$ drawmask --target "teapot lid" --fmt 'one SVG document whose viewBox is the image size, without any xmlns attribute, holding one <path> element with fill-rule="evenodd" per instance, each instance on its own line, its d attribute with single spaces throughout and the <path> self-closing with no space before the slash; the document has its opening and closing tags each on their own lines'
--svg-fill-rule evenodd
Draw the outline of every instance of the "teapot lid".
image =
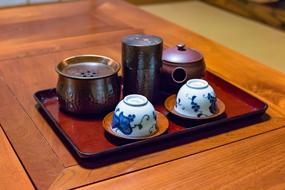
<svg viewBox="0 0 285 190">
<path fill-rule="evenodd" d="M 194 49 L 185 47 L 185 44 L 181 43 L 179 44 L 177 44 L 176 47 L 170 48 L 167 49 L 163 51 L 163 54 L 162 59 L 165 61 L 175 63 L 187 63 L 196 62 L 202 59 L 203 59 L 203 55 L 198 51 Z"/>
</svg>

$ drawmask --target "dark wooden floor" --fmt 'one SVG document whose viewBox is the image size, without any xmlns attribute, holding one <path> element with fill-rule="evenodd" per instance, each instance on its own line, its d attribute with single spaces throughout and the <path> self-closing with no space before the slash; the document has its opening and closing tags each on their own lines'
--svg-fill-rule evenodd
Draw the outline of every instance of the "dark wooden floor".
<svg viewBox="0 0 285 190">
<path fill-rule="evenodd" d="M 279 0 L 278 2 L 272 3 L 262 3 L 264 4 L 251 2 L 247 0 L 201 0 L 203 1 L 226 10 L 257 21 L 264 23 L 282 30 L 285 30 L 285 0 Z M 126 0 L 129 2 L 133 4 L 141 5 L 142 4 L 149 4 L 160 3 L 171 2 L 171 0 Z M 186 0 L 178 0 L 181 1 L 188 1 Z"/>
<path fill-rule="evenodd" d="M 285 30 L 285 1 L 283 0 L 278 1 L 280 2 L 263 4 L 258 3 L 250 2 L 246 0 L 202 0 L 212 5 L 214 5 L 229 11 L 261 22 L 272 26 L 282 30 Z"/>
</svg>

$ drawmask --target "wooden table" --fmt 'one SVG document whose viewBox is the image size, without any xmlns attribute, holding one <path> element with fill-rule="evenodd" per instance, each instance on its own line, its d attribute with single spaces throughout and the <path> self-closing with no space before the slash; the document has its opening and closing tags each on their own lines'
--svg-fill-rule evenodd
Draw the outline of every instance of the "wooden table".
<svg viewBox="0 0 285 190">
<path fill-rule="evenodd" d="M 6 9 L 0 10 L 0 121 L 1 125 L 0 136 L 0 189 L 65 189 L 72 188 L 93 189 L 234 189 L 285 189 L 285 110 L 285 79 L 284 75 L 192 32 L 149 14 L 131 5 L 121 1 L 83 0 L 58 4 Z M 238 86 L 268 103 L 269 107 L 262 123 L 249 123 L 241 128 L 216 134 L 212 130 L 189 143 L 115 163 L 91 168 L 82 167 L 66 147 L 61 140 L 35 107 L 35 101 L 32 94 L 40 89 L 52 88 L 56 85 L 57 75 L 54 70 L 55 65 L 64 58 L 72 55 L 90 53 L 106 55 L 120 61 L 120 39 L 124 36 L 133 33 L 144 33 L 157 35 L 163 38 L 167 46 L 172 46 L 179 42 L 183 42 L 202 51 L 205 56 L 208 70 Z"/>
</svg>

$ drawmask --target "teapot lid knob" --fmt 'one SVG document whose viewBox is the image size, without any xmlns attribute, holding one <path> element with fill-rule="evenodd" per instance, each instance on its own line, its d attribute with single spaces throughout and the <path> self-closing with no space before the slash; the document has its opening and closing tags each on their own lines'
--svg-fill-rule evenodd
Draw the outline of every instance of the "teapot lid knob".
<svg viewBox="0 0 285 190">
<path fill-rule="evenodd" d="M 185 50 L 185 44 L 181 43 L 180 43 L 176 45 L 178 50 L 183 51 Z"/>
</svg>

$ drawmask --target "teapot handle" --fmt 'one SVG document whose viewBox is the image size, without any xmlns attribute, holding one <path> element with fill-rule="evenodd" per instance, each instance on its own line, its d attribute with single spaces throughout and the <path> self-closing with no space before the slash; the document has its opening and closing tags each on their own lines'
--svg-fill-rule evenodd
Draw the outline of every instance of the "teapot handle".
<svg viewBox="0 0 285 190">
<path fill-rule="evenodd" d="M 178 67 L 174 68 L 171 74 L 171 75 L 173 82 L 180 84 L 186 81 L 187 79 L 187 71 L 182 67 Z"/>
</svg>

